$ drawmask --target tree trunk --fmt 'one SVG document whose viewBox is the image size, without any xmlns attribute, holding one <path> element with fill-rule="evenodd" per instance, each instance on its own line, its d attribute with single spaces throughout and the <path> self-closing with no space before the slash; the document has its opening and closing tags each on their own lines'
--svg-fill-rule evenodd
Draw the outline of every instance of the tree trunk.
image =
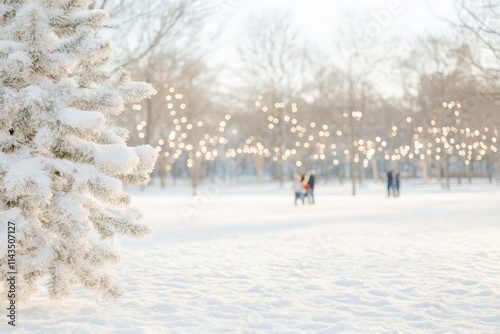
<svg viewBox="0 0 500 334">
<path fill-rule="evenodd" d="M 284 185 L 285 181 L 285 159 L 284 161 L 281 157 L 279 161 L 280 162 L 279 169 L 279 179 L 281 189 Z M 282 155 L 284 154 L 286 150 L 286 146 L 285 143 L 282 143 L 280 149 L 281 149 L 280 154 Z"/>
<path fill-rule="evenodd" d="M 442 165 L 441 161 L 437 161 L 435 162 L 436 170 L 436 177 L 439 182 L 441 182 L 442 176 Z"/>
<path fill-rule="evenodd" d="M 471 184 L 471 180 L 472 168 L 471 162 L 469 162 L 469 165 L 467 167 L 467 176 L 469 184 Z"/>
<path fill-rule="evenodd" d="M 446 189 L 449 190 L 450 188 L 450 183 L 449 166 L 449 157 L 447 153 L 445 156 L 444 166 L 444 170 L 446 181 Z"/>
<path fill-rule="evenodd" d="M 358 163 L 359 182 L 360 187 L 362 185 L 365 178 L 365 169 L 362 163 Z"/>
<path fill-rule="evenodd" d="M 345 170 L 345 166 L 341 164 L 339 164 L 338 167 L 338 174 L 340 185 L 343 186 L 344 182 L 344 176 Z"/>
<path fill-rule="evenodd" d="M 175 159 L 172 163 L 171 176 L 172 176 L 173 184 L 174 185 L 178 184 L 177 183 L 177 172 L 176 168 L 177 162 Z"/>
<path fill-rule="evenodd" d="M 497 159 L 495 161 L 495 167 L 496 179 L 496 183 L 497 187 L 500 186 L 500 153 L 497 152 Z"/>
<path fill-rule="evenodd" d="M 350 161 L 351 177 L 352 192 L 352 196 L 356 196 L 356 171 L 354 159 L 354 155 L 351 151 Z"/>
<path fill-rule="evenodd" d="M 421 161 L 422 174 L 422 178 L 424 182 L 428 182 L 429 178 L 428 164 L 427 157 L 426 155 L 425 158 L 419 161 Z"/>
<path fill-rule="evenodd" d="M 158 173 L 160 181 L 161 188 L 165 188 L 166 184 L 166 178 L 165 161 L 165 157 L 163 153 L 161 152 L 160 152 L 157 165 L 158 165 Z"/>
<path fill-rule="evenodd" d="M 259 184 L 263 184 L 264 182 L 264 160 L 262 156 L 263 155 L 256 155 L 254 161 L 255 161 L 255 165 L 257 177 L 257 181 Z"/>
<path fill-rule="evenodd" d="M 376 180 L 380 179 L 378 174 L 379 174 L 377 161 L 374 157 L 371 159 L 372 171 L 373 179 Z"/>
<path fill-rule="evenodd" d="M 323 177 L 325 181 L 325 184 L 328 184 L 330 179 L 330 163 L 328 159 L 325 159 L 324 164 L 324 173 Z"/>
<path fill-rule="evenodd" d="M 192 151 L 190 151 L 189 154 L 189 158 L 192 160 L 193 164 L 192 168 L 191 169 L 191 177 L 192 195 L 195 196 L 197 195 L 198 178 L 197 180 L 198 173 L 197 170 L 199 167 L 198 160 L 194 156 Z"/>
<path fill-rule="evenodd" d="M 461 185 L 462 177 L 462 164 L 461 164 L 459 159 L 458 168 L 458 184 Z"/>
<path fill-rule="evenodd" d="M 486 163 L 487 168 L 488 178 L 490 184 L 493 184 L 493 169 L 492 159 L 489 157 L 488 156 Z"/>
</svg>

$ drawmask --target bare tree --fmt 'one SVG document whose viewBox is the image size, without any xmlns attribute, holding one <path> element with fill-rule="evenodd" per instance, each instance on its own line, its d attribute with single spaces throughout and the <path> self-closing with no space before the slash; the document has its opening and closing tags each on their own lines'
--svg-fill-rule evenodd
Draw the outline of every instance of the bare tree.
<svg viewBox="0 0 500 334">
<path fill-rule="evenodd" d="M 293 105 L 300 97 L 304 85 L 305 67 L 308 58 L 304 41 L 298 29 L 292 24 L 291 13 L 285 12 L 272 11 L 258 17 L 253 17 L 247 21 L 246 29 L 247 35 L 239 45 L 239 52 L 242 63 L 242 67 L 237 70 L 248 95 L 253 97 L 262 96 L 266 97 L 265 105 L 267 106 L 266 115 L 276 120 L 268 132 L 267 145 L 275 146 L 273 150 L 282 158 L 287 148 L 287 138 L 290 132 L 286 124 L 286 117 L 292 113 Z M 278 159 L 279 167 L 278 178 L 282 186 L 285 180 L 285 171 L 286 159 Z M 261 125 L 262 129 L 267 127 L 267 119 Z"/>
<path fill-rule="evenodd" d="M 113 34 L 113 40 L 119 41 L 116 46 L 115 58 L 116 68 L 123 67 L 128 67 L 133 64 L 144 63 L 151 63 L 150 58 L 157 54 L 161 53 L 193 49 L 195 40 L 200 41 L 203 36 L 200 32 L 207 20 L 214 12 L 216 5 L 199 0 L 174 0 L 170 1 L 152 0 L 135 1 L 131 0 L 97 0 L 90 7 L 103 9 L 110 13 L 112 19 L 107 34 Z"/>
<path fill-rule="evenodd" d="M 490 50 L 497 61 L 500 61 L 500 3 L 495 0 L 455 0 L 457 11 L 458 26 L 463 32 L 471 35 L 485 47 Z"/>
<path fill-rule="evenodd" d="M 340 29 L 341 33 L 336 45 L 336 57 L 331 61 L 339 63 L 339 67 L 342 71 L 342 81 L 337 85 L 343 85 L 344 99 L 340 105 L 342 118 L 340 120 L 343 132 L 347 136 L 346 147 L 346 152 L 349 151 L 348 157 L 350 170 L 352 195 L 355 196 L 357 192 L 357 179 L 362 180 L 364 173 L 364 167 L 360 164 L 361 158 L 360 143 L 368 128 L 375 130 L 371 121 L 376 118 L 375 124 L 390 123 L 390 120 L 381 118 L 375 102 L 379 97 L 381 88 L 387 75 L 382 71 L 389 66 L 387 51 L 381 49 L 376 39 L 368 40 L 360 45 L 357 38 L 359 30 L 355 22 L 351 21 Z"/>
<path fill-rule="evenodd" d="M 415 155 L 421 159 L 424 177 L 430 165 L 434 166 L 438 178 L 445 177 L 445 188 L 449 190 L 452 167 L 460 182 L 463 166 L 469 167 L 467 174 L 472 167 L 472 160 L 482 160 L 482 156 L 486 154 L 486 150 L 477 149 L 482 146 L 489 135 L 484 134 L 479 142 L 474 139 L 475 135 L 469 133 L 484 130 L 485 124 L 492 124 L 495 130 L 495 122 L 487 122 L 493 102 L 486 94 L 482 94 L 485 88 L 483 78 L 469 61 L 470 57 L 470 47 L 466 44 L 462 44 L 442 38 L 427 36 L 419 41 L 406 60 L 402 62 L 401 70 L 404 76 L 405 99 L 409 101 L 411 107 L 415 112 L 412 118 L 414 134 Z"/>
</svg>

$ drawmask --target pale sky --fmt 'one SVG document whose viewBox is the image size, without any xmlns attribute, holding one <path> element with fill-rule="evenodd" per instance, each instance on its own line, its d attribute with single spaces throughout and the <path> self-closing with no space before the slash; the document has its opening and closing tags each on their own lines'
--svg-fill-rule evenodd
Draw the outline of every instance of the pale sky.
<svg viewBox="0 0 500 334">
<path fill-rule="evenodd" d="M 359 29 L 369 29 L 369 24 L 378 25 L 382 29 L 380 34 L 396 32 L 407 35 L 413 35 L 422 33 L 426 30 L 433 31 L 443 31 L 445 26 L 436 16 L 441 16 L 445 17 L 453 11 L 453 0 L 349 0 L 345 1 L 333 0 L 222 0 L 226 3 L 218 13 L 218 19 L 225 28 L 223 39 L 225 44 L 230 44 L 237 38 L 237 32 L 241 30 L 241 23 L 249 15 L 271 9 L 291 10 L 294 14 L 296 21 L 308 38 L 318 39 L 318 43 L 331 42 L 337 26 L 347 21 L 349 16 L 365 18 L 365 22 L 360 24 Z M 398 8 L 395 12 L 390 8 Z"/>
<path fill-rule="evenodd" d="M 378 29 L 376 34 L 372 41 L 380 40 L 380 44 L 395 35 L 410 39 L 423 34 L 427 31 L 438 35 L 448 32 L 447 26 L 440 18 L 453 15 L 454 11 L 453 0 L 329 0 L 220 0 L 225 3 L 217 14 L 215 19 L 224 28 L 214 46 L 218 49 L 213 60 L 217 63 L 225 65 L 234 62 L 238 62 L 239 58 L 236 51 L 237 42 L 245 32 L 242 24 L 248 16 L 271 10 L 291 10 L 298 27 L 303 31 L 309 41 L 314 41 L 326 50 L 332 50 L 336 41 L 337 27 L 349 23 L 351 17 L 352 22 L 356 22 L 355 28 L 362 33 L 372 28 Z M 234 82 L 234 78 L 230 75 L 227 79 L 228 83 Z"/>
</svg>

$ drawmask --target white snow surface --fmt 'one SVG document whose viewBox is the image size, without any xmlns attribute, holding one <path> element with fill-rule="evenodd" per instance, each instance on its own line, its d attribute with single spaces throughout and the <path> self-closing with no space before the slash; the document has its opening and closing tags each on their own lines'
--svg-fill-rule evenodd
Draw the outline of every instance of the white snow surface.
<svg viewBox="0 0 500 334">
<path fill-rule="evenodd" d="M 98 112 L 81 111 L 75 108 L 65 108 L 59 112 L 58 118 L 65 124 L 70 126 L 74 128 L 83 129 L 100 129 L 104 125 L 105 121 L 104 115 Z"/>
<path fill-rule="evenodd" d="M 102 170 L 122 175 L 127 175 L 132 173 L 140 161 L 133 149 L 119 144 L 111 144 L 109 145 L 95 145 L 94 158 L 96 163 Z"/>
<path fill-rule="evenodd" d="M 404 181 L 401 198 L 386 198 L 383 183 L 373 183 L 359 189 L 359 195 L 354 198 L 349 195 L 349 185 L 317 185 L 315 205 L 293 206 L 293 195 L 288 184 L 282 190 L 275 185 L 258 186 L 214 184 L 202 186 L 194 206 L 189 187 L 181 186 L 132 192 L 135 204 L 145 212 L 145 219 L 154 229 L 153 236 L 145 240 L 123 238 L 112 241 L 122 248 L 123 258 L 116 271 L 128 290 L 121 299 L 114 301 L 99 300 L 90 293 L 76 288 L 72 297 L 62 301 L 48 300 L 42 290 L 30 302 L 18 302 L 16 329 L 11 329 L 4 314 L 0 332 L 32 333 L 331 333 L 500 333 L 500 188 L 486 183 L 453 185 L 451 191 L 442 190 L 438 184 L 418 185 L 418 181 Z M 6 312 L 5 299 L 1 308 Z"/>
</svg>

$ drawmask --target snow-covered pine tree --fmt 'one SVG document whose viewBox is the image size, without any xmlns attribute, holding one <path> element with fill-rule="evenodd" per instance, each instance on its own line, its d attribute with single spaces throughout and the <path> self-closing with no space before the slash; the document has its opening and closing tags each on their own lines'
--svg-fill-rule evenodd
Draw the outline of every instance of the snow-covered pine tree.
<svg viewBox="0 0 500 334">
<path fill-rule="evenodd" d="M 119 254 L 111 247 L 108 239 L 117 233 L 137 237 L 147 236 L 150 232 L 149 227 L 140 223 L 141 213 L 130 205 L 130 199 L 123 189 L 123 184 L 142 185 L 147 183 L 158 154 L 151 146 L 126 147 L 128 131 L 113 126 L 112 117 L 120 115 L 126 103 L 135 103 L 155 93 L 153 87 L 145 83 L 132 82 L 127 71 L 112 76 L 109 68 L 112 50 L 109 42 L 96 37 L 96 33 L 108 21 L 108 14 L 100 10 L 88 10 L 91 0 L 0 0 L 0 268 L 0 278 L 5 285 L 7 271 L 7 222 L 15 223 L 17 283 L 16 298 L 28 298 L 36 289 L 39 281 L 46 281 L 49 294 L 53 299 L 70 295 L 73 286 L 79 285 L 92 290 L 105 297 L 118 297 L 122 292 L 122 287 L 105 268 L 119 260 Z"/>
</svg>

